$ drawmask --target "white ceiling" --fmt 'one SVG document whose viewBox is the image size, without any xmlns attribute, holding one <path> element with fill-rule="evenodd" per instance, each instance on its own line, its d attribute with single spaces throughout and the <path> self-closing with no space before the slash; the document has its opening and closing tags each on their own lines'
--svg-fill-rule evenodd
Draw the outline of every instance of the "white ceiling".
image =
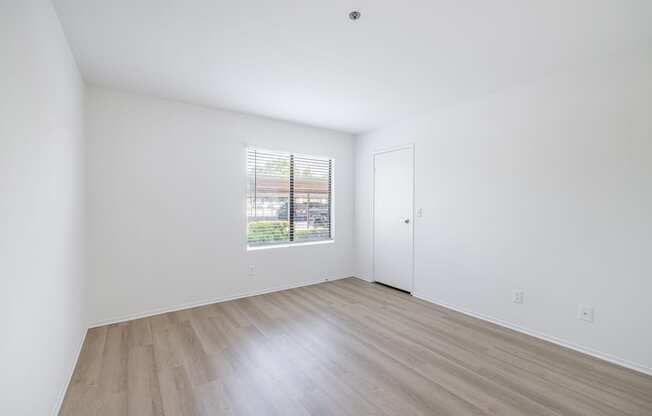
<svg viewBox="0 0 652 416">
<path fill-rule="evenodd" d="M 469 99 L 515 83 L 524 82 L 577 63 L 624 48 L 648 44 L 652 38 L 652 1 L 644 0 L 197 0 L 55 0 L 55 5 L 82 72 L 88 83 L 139 93 L 278 118 L 354 133 L 370 130 L 415 113 Z M 346 16 L 352 8 L 360 8 L 363 17 L 354 23 Z"/>
</svg>

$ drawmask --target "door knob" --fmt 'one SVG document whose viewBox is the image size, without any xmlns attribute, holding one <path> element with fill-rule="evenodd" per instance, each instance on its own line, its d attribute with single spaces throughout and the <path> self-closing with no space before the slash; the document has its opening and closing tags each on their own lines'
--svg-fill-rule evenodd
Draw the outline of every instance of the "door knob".
<svg viewBox="0 0 652 416">
<path fill-rule="evenodd" d="M 405 224 L 408 224 L 410 221 L 409 217 L 408 219 L 407 217 L 404 221 Z"/>
</svg>

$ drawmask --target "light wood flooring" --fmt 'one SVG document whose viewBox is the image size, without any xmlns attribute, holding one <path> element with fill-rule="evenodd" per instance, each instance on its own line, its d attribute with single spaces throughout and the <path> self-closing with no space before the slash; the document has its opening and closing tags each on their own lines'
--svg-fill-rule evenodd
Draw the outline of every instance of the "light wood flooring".
<svg viewBox="0 0 652 416">
<path fill-rule="evenodd" d="M 593 415 L 652 415 L 652 378 L 411 297 L 389 288 L 352 278 L 174 312 L 89 330 L 60 415 L 353 415 Z"/>
</svg>

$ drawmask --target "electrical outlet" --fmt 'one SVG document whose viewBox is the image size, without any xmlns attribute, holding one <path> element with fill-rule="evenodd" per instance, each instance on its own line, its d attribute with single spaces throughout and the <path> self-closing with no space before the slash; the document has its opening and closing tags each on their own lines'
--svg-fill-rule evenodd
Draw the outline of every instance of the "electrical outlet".
<svg viewBox="0 0 652 416">
<path fill-rule="evenodd" d="M 587 322 L 592 323 L 594 322 L 594 309 L 592 306 L 588 305 L 579 305 L 578 310 L 578 319 L 583 320 Z"/>
<path fill-rule="evenodd" d="M 512 299 L 513 303 L 519 304 L 523 304 L 524 302 L 524 292 L 521 290 L 514 290 L 513 293 L 513 297 Z"/>
<path fill-rule="evenodd" d="M 422 217 L 423 215 L 423 210 L 422 208 L 418 208 L 417 211 L 417 217 Z"/>
<path fill-rule="evenodd" d="M 253 265 L 249 265 L 248 268 L 248 275 L 250 276 L 254 276 L 255 274 L 255 266 Z"/>
</svg>

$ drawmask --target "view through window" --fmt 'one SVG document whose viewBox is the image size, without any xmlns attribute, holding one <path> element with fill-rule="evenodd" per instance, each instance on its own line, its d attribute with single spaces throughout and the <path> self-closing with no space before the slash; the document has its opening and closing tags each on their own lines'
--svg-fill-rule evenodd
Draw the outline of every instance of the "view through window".
<svg viewBox="0 0 652 416">
<path fill-rule="evenodd" d="M 276 152 L 249 148 L 247 152 L 248 185 L 247 194 L 247 241 L 250 248 L 268 245 L 329 240 L 332 239 L 332 189 L 333 163 L 332 159 Z"/>
</svg>

